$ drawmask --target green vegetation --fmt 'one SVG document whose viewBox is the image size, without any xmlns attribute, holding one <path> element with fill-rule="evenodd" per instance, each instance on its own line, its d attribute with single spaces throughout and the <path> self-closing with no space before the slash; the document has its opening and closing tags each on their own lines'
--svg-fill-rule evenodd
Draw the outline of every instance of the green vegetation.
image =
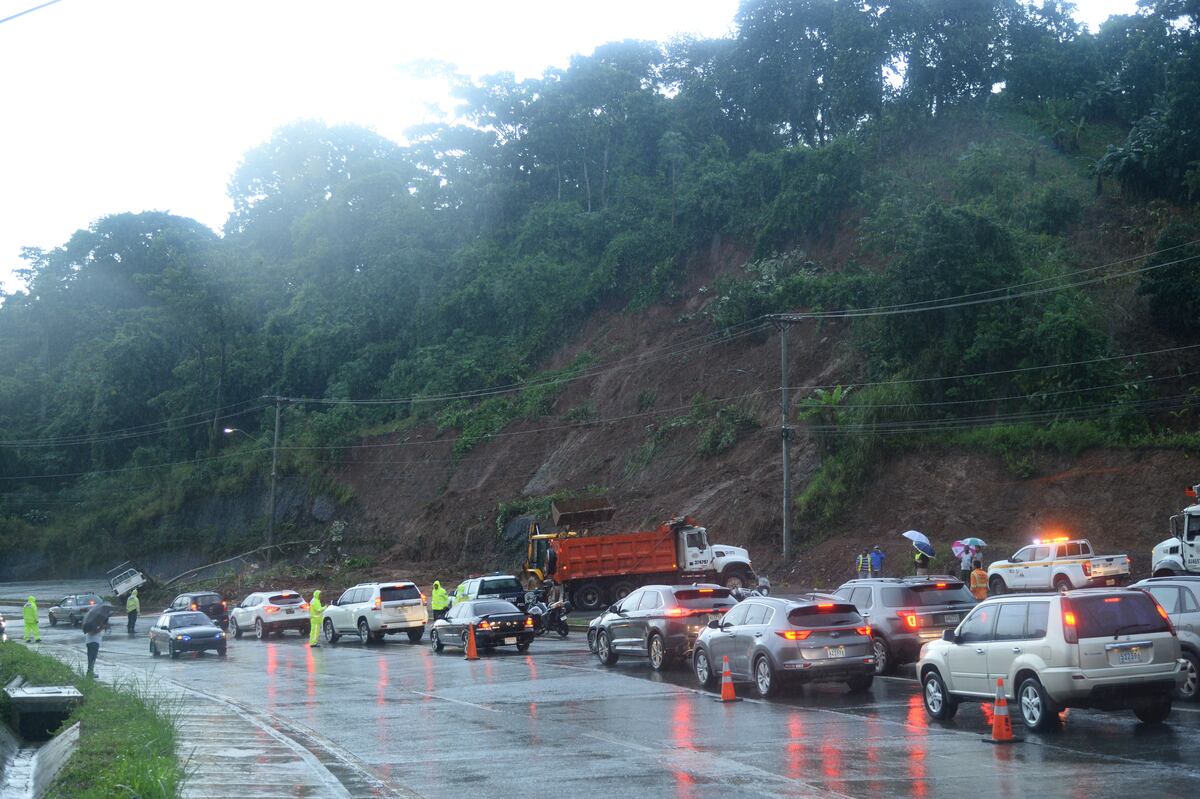
<svg viewBox="0 0 1200 799">
<path fill-rule="evenodd" d="M 47 685 L 73 684 L 84 694 L 84 701 L 66 722 L 66 727 L 80 721 L 82 729 L 79 747 L 57 779 L 48 795 L 54 799 L 107 799 L 114 796 L 135 795 L 148 799 L 173 799 L 179 795 L 185 774 L 177 759 L 175 723 L 170 706 L 131 683 L 110 687 L 79 676 L 61 661 L 34 652 L 14 642 L 0 643 L 0 685 L 19 675 L 32 683 Z M 4 697 L 0 694 L 0 713 L 7 717 L 8 711 Z"/>
<path fill-rule="evenodd" d="M 733 405 L 718 403 L 699 394 L 693 397 L 690 408 L 686 414 L 677 415 L 659 422 L 646 441 L 632 453 L 625 465 L 624 476 L 628 478 L 640 472 L 650 464 L 676 432 L 685 429 L 695 430 L 695 452 L 703 457 L 714 457 L 730 449 L 747 433 L 759 427 L 759 423 L 751 416 Z"/>
<path fill-rule="evenodd" d="M 243 492 L 262 481 L 274 417 L 262 395 L 285 395 L 283 472 L 321 482 L 329 458 L 362 436 L 428 424 L 455 431 L 458 457 L 517 422 L 554 415 L 576 425 L 606 418 L 604 407 L 555 408 L 566 372 L 542 372 L 595 311 L 619 312 L 677 298 L 706 254 L 728 243 L 753 256 L 742 275 L 718 279 L 707 317 L 724 330 L 774 312 L 900 307 L 1020 285 L 1057 288 L 929 312 L 856 317 L 847 323 L 856 356 L 843 382 L 922 379 L 904 401 L 919 409 L 912 421 L 1012 424 L 1090 421 L 1129 441 L 1175 429 L 1152 402 L 1169 391 L 1142 379 L 1141 364 L 1100 359 L 1125 350 L 1108 301 L 1139 291 L 1164 337 L 1193 333 L 1200 265 L 1192 261 L 1098 284 L 1061 288 L 1066 276 L 1127 254 L 1187 240 L 1200 185 L 1200 38 L 1195 2 L 1151 0 L 1089 34 L 1060 2 L 919 0 L 877 5 L 856 0 L 744 0 L 727 39 L 611 43 L 539 78 L 517 82 L 509 74 L 459 81 L 459 123 L 409 130 L 405 147 L 358 128 L 296 122 L 247 154 L 228 187 L 234 208 L 221 237 L 194 221 L 161 213 L 115 214 L 79 231 L 60 248 L 27 252 L 26 290 L 6 297 L 0 317 L 0 556 L 66 554 L 78 568 L 113 550 L 134 557 L 197 538 L 168 520 L 195 498 Z M 799 504 L 809 519 L 830 519 L 897 430 L 826 436 L 823 467 Z M 714 457 L 735 444 L 749 421 L 720 409 L 666 420 L 627 463 L 630 475 L 647 466 L 672 430 L 696 428 L 698 453 Z M 845 413 L 894 422 L 866 391 L 854 391 Z M 638 412 L 658 407 L 652 392 L 640 392 Z M 1058 362 L 1074 367 L 1015 372 Z"/>
</svg>

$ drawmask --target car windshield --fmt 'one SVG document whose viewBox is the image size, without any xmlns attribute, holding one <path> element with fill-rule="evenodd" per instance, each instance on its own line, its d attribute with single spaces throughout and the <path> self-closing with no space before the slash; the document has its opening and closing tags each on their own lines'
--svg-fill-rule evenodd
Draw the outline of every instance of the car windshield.
<svg viewBox="0 0 1200 799">
<path fill-rule="evenodd" d="M 296 605 L 301 604 L 302 600 L 301 596 L 297 594 L 279 594 L 270 597 L 268 601 L 275 605 Z"/>
<path fill-rule="evenodd" d="M 1150 597 L 1140 592 L 1106 596 L 1102 595 L 1070 598 L 1071 607 L 1077 620 L 1078 637 L 1082 639 L 1107 637 L 1111 638 L 1126 634 L 1167 632 L 1169 628 L 1166 620 L 1158 612 L 1154 602 Z"/>
<path fill-rule="evenodd" d="M 823 603 L 796 607 L 788 612 L 788 621 L 793 627 L 806 628 L 814 628 L 844 626 L 858 626 L 863 624 L 863 620 L 853 605 L 836 603 Z"/>
<path fill-rule="evenodd" d="M 475 615 L 482 616 L 486 615 L 510 613 L 516 614 L 521 612 L 512 604 L 508 602 L 498 601 L 486 601 L 484 602 L 478 602 L 473 605 L 473 610 Z"/>
<path fill-rule="evenodd" d="M 174 614 L 170 616 L 170 625 L 171 629 L 196 626 L 211 626 L 211 622 L 208 617 L 201 613 L 190 613 L 184 613 Z"/>
<path fill-rule="evenodd" d="M 484 579 L 481 583 L 478 594 L 481 596 L 486 595 L 492 595 L 522 592 L 522 588 L 516 577 L 502 577 L 500 578 L 494 578 Z"/>
<path fill-rule="evenodd" d="M 78 597 L 75 604 L 83 605 L 98 604 L 101 602 L 101 598 L 97 595 L 93 594 L 86 594 Z"/>
<path fill-rule="evenodd" d="M 886 587 L 882 589 L 881 596 L 884 606 L 892 608 L 932 606 L 952 604 L 974 604 L 975 600 L 971 593 L 960 581 L 900 587 Z"/>
<path fill-rule="evenodd" d="M 213 593 L 207 594 L 199 594 L 192 597 L 192 603 L 201 606 L 216 604 L 220 604 L 221 600 L 220 595 Z"/>
<path fill-rule="evenodd" d="M 420 592 L 415 585 L 395 585 L 393 586 L 381 586 L 380 591 L 380 597 L 382 602 L 388 602 L 404 600 L 420 599 Z"/>
<path fill-rule="evenodd" d="M 716 608 L 731 606 L 736 604 L 729 590 L 724 588 L 697 588 L 677 590 L 673 593 L 680 607 L 691 609 Z"/>
</svg>

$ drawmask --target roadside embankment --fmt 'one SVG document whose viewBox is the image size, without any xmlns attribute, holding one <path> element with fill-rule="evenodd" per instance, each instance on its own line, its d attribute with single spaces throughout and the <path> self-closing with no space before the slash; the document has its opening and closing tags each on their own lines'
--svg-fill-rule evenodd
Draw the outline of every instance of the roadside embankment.
<svg viewBox="0 0 1200 799">
<path fill-rule="evenodd" d="M 145 799 L 177 799 L 185 775 L 176 757 L 176 735 L 174 721 L 169 711 L 146 702 L 135 684 L 108 686 L 83 678 L 57 659 L 41 654 L 13 641 L 0 643 L 0 685 L 19 675 L 35 685 L 73 685 L 83 694 L 84 700 L 64 724 L 64 729 L 80 721 L 82 732 L 78 748 L 64 767 L 47 795 L 51 799 L 96 799 L 133 794 Z M 9 715 L 4 698 L 0 695 L 0 715 Z"/>
</svg>

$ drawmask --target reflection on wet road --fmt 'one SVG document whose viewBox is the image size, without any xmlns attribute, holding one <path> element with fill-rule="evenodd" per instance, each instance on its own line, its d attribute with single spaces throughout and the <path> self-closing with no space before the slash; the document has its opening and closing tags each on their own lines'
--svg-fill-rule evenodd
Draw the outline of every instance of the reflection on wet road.
<svg viewBox="0 0 1200 799">
<path fill-rule="evenodd" d="M 339 762 L 365 770 L 386 784 L 428 796 L 503 797 L 525 795 L 629 797 L 912 797 L 916 799 L 1037 796 L 1076 799 L 1145 793 L 1147 779 L 1163 797 L 1200 796 L 1200 765 L 1197 761 L 1200 708 L 1180 706 L 1164 728 L 1140 726 L 1130 713 L 1070 712 L 1057 732 L 1025 734 L 1028 742 L 1003 749 L 981 744 L 991 707 L 966 704 L 952 723 L 929 723 L 915 683 L 903 677 L 877 680 L 871 692 L 852 694 L 839 684 L 798 689 L 770 702 L 758 701 L 739 685 L 743 703 L 722 704 L 697 688 L 688 669 L 655 675 L 643 661 L 626 657 L 612 669 L 599 665 L 580 634 L 563 641 L 538 639 L 527 655 L 498 651 L 469 663 L 454 649 L 437 656 L 427 645 L 392 639 L 377 647 L 351 643 L 311 650 L 293 633 L 263 642 L 247 638 L 231 642 L 227 661 L 213 656 L 151 659 L 143 636 L 130 639 L 120 630 L 103 644 L 101 662 L 133 667 L 228 698 L 291 729 L 306 731 L 337 748 Z M 42 630 L 51 648 L 83 647 L 77 631 Z"/>
</svg>

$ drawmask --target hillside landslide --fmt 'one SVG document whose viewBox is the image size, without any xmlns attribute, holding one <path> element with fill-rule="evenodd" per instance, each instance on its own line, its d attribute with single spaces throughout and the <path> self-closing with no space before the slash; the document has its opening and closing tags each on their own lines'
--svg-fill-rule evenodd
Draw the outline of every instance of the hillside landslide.
<svg viewBox="0 0 1200 799">
<path fill-rule="evenodd" d="M 388 551 L 376 569 L 451 574 L 515 568 L 524 553 L 518 538 L 504 539 L 498 520 L 504 503 L 568 492 L 603 492 L 618 509 L 613 520 L 596 532 L 644 529 L 674 515 L 691 514 L 709 528 L 711 541 L 748 547 L 758 570 L 777 583 L 796 588 L 831 587 L 850 575 L 855 554 L 863 547 L 878 544 L 888 553 L 888 572 L 909 571 L 912 550 L 899 533 L 914 528 L 926 532 L 946 557 L 952 540 L 973 534 L 989 541 L 989 559 L 1004 557 L 1034 537 L 1049 533 L 1088 536 L 1101 552 L 1129 552 L 1136 573 L 1146 574 L 1151 546 L 1166 536 L 1168 516 L 1184 504 L 1184 488 L 1200 480 L 1197 457 L 1177 450 L 1135 449 L 1086 451 L 1078 456 L 1039 454 L 1030 476 L 1019 476 L 997 455 L 931 446 L 883 457 L 870 481 L 836 523 L 819 526 L 799 520 L 792 527 L 798 557 L 786 563 L 781 556 L 782 480 L 780 433 L 780 334 L 771 327 L 737 339 L 707 338 L 713 327 L 701 314 L 714 275 L 739 266 L 745 255 L 716 242 L 680 302 L 638 312 L 597 313 L 547 366 L 557 369 L 585 350 L 599 357 L 593 374 L 567 384 L 547 417 L 515 423 L 456 459 L 453 450 L 456 432 L 429 425 L 405 433 L 372 437 L 348 453 L 333 474 L 354 489 L 352 539 L 375 541 Z M 805 386 L 834 385 L 854 372 L 853 353 L 841 322 L 799 324 L 789 332 L 789 370 L 794 402 Z M 758 424 L 715 458 L 701 455 L 695 425 L 679 424 L 697 394 L 718 402 L 734 402 Z M 817 445 L 800 422 L 793 445 L 793 480 L 797 494 L 821 461 Z"/>
</svg>

